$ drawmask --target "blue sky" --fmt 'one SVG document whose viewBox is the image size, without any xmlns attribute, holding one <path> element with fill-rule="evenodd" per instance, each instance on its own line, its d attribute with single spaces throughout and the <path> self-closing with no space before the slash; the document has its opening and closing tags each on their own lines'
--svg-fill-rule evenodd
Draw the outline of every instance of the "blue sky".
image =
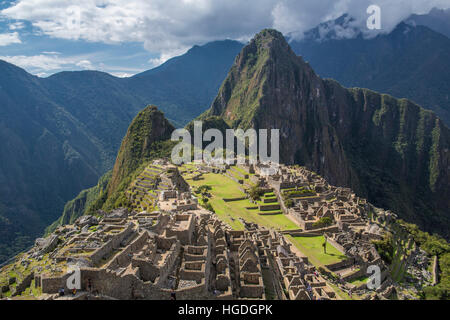
<svg viewBox="0 0 450 320">
<path fill-rule="evenodd" d="M 17 33 L 21 42 L 13 43 L 0 47 L 0 58 L 25 68 L 29 72 L 44 77 L 60 71 L 69 70 L 80 70 L 93 69 L 108 72 L 117 76 L 129 76 L 152 68 L 155 64 L 150 61 L 159 57 L 157 53 L 151 53 L 143 47 L 143 42 L 119 42 L 112 44 L 79 40 L 64 39 L 47 35 L 27 21 L 3 19 L 0 22 L 0 34 L 6 34 Z M 8 7 L 12 1 L 8 0 L 0 3 L 0 9 Z"/>
<path fill-rule="evenodd" d="M 325 21 L 336 18 L 347 12 L 355 18 L 354 27 L 364 30 L 367 17 L 366 9 L 370 4 L 378 4 L 382 10 L 382 32 L 389 32 L 398 23 L 413 13 L 421 14 L 426 13 L 433 7 L 446 8 L 450 6 L 450 0 L 244 0 L 79 0 L 75 1 L 59 0 L 0 0 L 0 58 L 24 68 L 29 72 L 44 77 L 60 71 L 93 69 L 108 72 L 117 76 L 129 76 L 154 67 L 172 57 L 183 53 L 196 44 L 200 45 L 213 40 L 232 39 L 246 41 L 263 28 L 270 27 L 302 37 L 303 32 Z"/>
</svg>

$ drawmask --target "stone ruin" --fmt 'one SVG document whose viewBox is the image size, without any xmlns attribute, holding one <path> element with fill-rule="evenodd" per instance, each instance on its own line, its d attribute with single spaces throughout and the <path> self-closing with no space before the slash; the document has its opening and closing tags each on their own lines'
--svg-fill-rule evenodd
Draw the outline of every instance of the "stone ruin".
<svg viewBox="0 0 450 320">
<path fill-rule="evenodd" d="M 273 231 L 241 219 L 246 230 L 233 230 L 214 214 L 201 208 L 176 167 L 161 159 L 150 164 L 129 187 L 127 195 L 132 203 L 130 209 L 120 208 L 109 213 L 101 212 L 96 216 L 82 216 L 71 225 L 62 226 L 46 239 L 37 239 L 35 247 L 27 253 L 32 259 L 48 254 L 52 264 L 34 272 L 35 286 L 40 287 L 45 299 L 169 299 L 172 293 L 180 299 L 257 299 L 326 300 L 340 298 L 330 285 L 329 271 L 339 277 L 338 285 L 349 286 L 348 282 L 366 274 L 367 266 L 376 265 L 381 268 L 383 285 L 372 298 L 387 298 L 394 292 L 387 268 L 371 241 L 382 239 L 389 222 L 395 220 L 394 213 L 377 209 L 355 195 L 350 189 L 331 186 L 323 178 L 301 167 L 276 166 L 276 173 L 265 174 L 274 167 L 265 165 L 242 165 L 253 174 L 250 178 L 268 190 L 272 190 L 280 202 L 282 212 L 300 227 L 296 230 Z M 327 273 L 316 269 L 285 237 L 286 233 L 295 236 L 321 235 L 346 257 L 342 262 L 325 266 Z M 81 288 L 76 295 L 58 296 L 61 288 L 68 292 L 67 281 L 74 266 L 80 269 Z M 418 251 L 411 260 L 417 274 L 426 258 Z M 227 172 L 229 165 L 221 167 L 201 165 L 199 172 Z M 293 201 L 293 206 L 287 209 L 282 200 L 286 190 L 293 191 L 288 195 Z M 315 224 L 325 217 L 331 218 L 332 224 L 324 227 Z"/>
</svg>

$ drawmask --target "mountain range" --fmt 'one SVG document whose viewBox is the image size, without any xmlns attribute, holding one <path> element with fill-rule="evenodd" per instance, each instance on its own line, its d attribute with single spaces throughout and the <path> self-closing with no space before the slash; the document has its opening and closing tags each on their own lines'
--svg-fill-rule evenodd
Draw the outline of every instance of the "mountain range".
<svg viewBox="0 0 450 320">
<path fill-rule="evenodd" d="M 107 194 L 107 186 L 111 178 L 111 173 L 106 174 L 96 186 L 98 179 L 112 168 L 121 140 L 134 116 L 147 104 L 157 104 L 174 127 L 181 127 L 206 110 L 214 100 L 213 107 L 219 103 L 214 98 L 236 56 L 244 46 L 241 42 L 225 40 L 194 47 L 182 56 L 171 59 L 159 67 L 128 78 L 118 78 L 98 71 L 62 72 L 47 78 L 36 77 L 13 65 L 0 60 L 0 138 L 3 142 L 0 147 L 0 261 L 23 249 L 63 212 L 62 221 L 68 221 L 79 215 L 88 203 L 100 207 L 95 201 L 98 194 Z M 449 38 L 437 32 L 445 33 L 446 23 L 435 24 L 436 19 L 428 19 L 421 16 L 398 26 L 392 33 L 371 39 L 327 39 L 321 41 L 311 36 L 300 41 L 289 39 L 294 52 L 301 55 L 321 77 L 333 78 L 346 86 L 364 87 L 410 99 L 436 112 L 445 122 L 449 123 Z M 340 173 L 328 167 L 330 181 L 350 184 L 363 193 L 377 195 L 377 191 L 366 190 L 364 185 L 370 177 L 363 179 L 351 163 L 360 159 L 336 159 L 347 169 Z M 415 221 L 423 221 L 431 208 L 424 210 L 421 218 L 414 217 L 417 209 L 407 208 L 406 213 Z M 418 110 L 416 116 L 426 122 L 424 137 L 428 135 L 430 116 Z M 340 151 L 332 156 L 348 154 L 341 140 L 336 146 Z M 335 90 L 331 81 L 321 81 L 324 90 Z M 251 117 L 236 117 L 236 121 L 252 123 Z M 307 162 L 308 154 L 290 156 Z M 391 200 L 385 199 L 377 203 L 390 206 Z M 343 138 L 334 133 L 330 136 L 333 141 Z M 437 220 L 429 223 L 431 230 L 437 225 Z M 426 177 L 417 178 L 420 183 L 426 181 Z M 373 172 L 369 175 L 380 176 L 380 172 Z M 75 197 L 79 191 L 92 186 Z M 311 130 L 312 124 L 304 123 Z M 423 188 L 430 188 L 428 182 Z M 360 171 L 366 167 L 361 165 Z"/>
<path fill-rule="evenodd" d="M 211 102 L 242 44 L 235 41 L 218 41 L 194 47 L 181 57 L 174 58 L 159 67 L 130 78 L 118 78 L 98 71 L 62 72 L 47 78 L 39 78 L 7 62 L 0 61 L 0 167 L 0 262 L 26 246 L 60 215 L 66 202 L 74 197 L 82 190 L 96 184 L 99 177 L 112 168 L 118 148 L 131 120 L 147 104 L 158 103 L 175 126 L 182 126 L 206 109 Z"/>
<path fill-rule="evenodd" d="M 446 9 L 441 9 L 433 8 L 429 13 L 425 14 L 412 14 L 409 18 L 405 20 L 406 23 L 414 25 L 419 25 L 426 26 L 431 29 L 437 32 L 445 35 L 450 38 L 450 8 Z"/>
<path fill-rule="evenodd" d="M 323 35 L 319 38 L 319 32 L 317 28 L 309 32 L 305 38 L 299 41 L 291 39 L 290 44 L 295 52 L 307 60 L 321 77 L 334 79 L 346 87 L 356 87 L 369 88 L 376 91 L 390 94 L 396 97 L 409 99 L 436 113 L 445 123 L 450 124 L 450 39 L 444 35 L 436 32 L 425 26 L 400 23 L 392 32 L 386 35 L 379 35 L 370 39 L 363 38 L 361 34 L 350 39 L 335 39 L 332 33 L 327 37 Z"/>
</svg>

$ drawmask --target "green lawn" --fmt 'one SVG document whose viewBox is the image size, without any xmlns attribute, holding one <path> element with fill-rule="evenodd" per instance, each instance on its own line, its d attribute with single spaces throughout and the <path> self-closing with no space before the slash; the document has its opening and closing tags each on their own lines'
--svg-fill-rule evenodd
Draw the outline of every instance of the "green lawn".
<svg viewBox="0 0 450 320">
<path fill-rule="evenodd" d="M 223 198 L 234 198 L 243 197 L 246 195 L 238 188 L 243 186 L 224 175 L 209 173 L 203 175 L 203 179 L 195 181 L 186 176 L 186 180 L 191 186 L 196 187 L 203 185 L 207 185 L 213 187 L 210 192 L 212 196 L 209 200 L 217 215 L 234 229 L 239 230 L 245 229 L 243 225 L 238 219 L 241 218 L 249 222 L 253 222 L 265 227 L 283 230 L 292 230 L 300 228 L 294 222 L 282 214 L 264 216 L 258 215 L 259 209 L 249 210 L 245 207 L 254 207 L 255 205 L 247 199 L 243 200 L 227 202 L 223 201 Z"/>
<path fill-rule="evenodd" d="M 289 235 L 287 237 L 291 240 L 294 245 L 303 253 L 308 256 L 312 263 L 318 267 L 342 261 L 346 259 L 346 256 L 329 243 L 327 243 L 326 252 L 328 253 L 324 253 L 322 245 L 324 242 L 324 236 L 304 237 L 293 237 Z"/>
<path fill-rule="evenodd" d="M 358 287 L 364 284 L 367 284 L 367 280 L 370 279 L 366 276 L 363 276 L 352 280 L 351 282 L 350 280 L 350 283 Z"/>
<path fill-rule="evenodd" d="M 191 179 L 186 179 L 191 186 L 198 187 L 203 185 L 207 185 L 213 187 L 212 192 L 216 197 L 223 198 L 233 198 L 242 197 L 246 195 L 237 187 L 240 185 L 228 177 L 224 175 L 209 173 L 204 175 L 200 180 L 195 181 Z"/>
<path fill-rule="evenodd" d="M 249 222 L 253 222 L 265 227 L 283 230 L 294 230 L 299 228 L 298 226 L 283 214 L 269 215 L 258 215 L 259 209 L 249 210 L 245 208 L 254 206 L 249 200 L 245 200 L 226 202 L 214 195 L 214 188 L 212 192 L 213 197 L 209 200 L 217 215 L 224 221 L 230 224 L 234 228 L 241 231 L 244 227 L 237 218 L 242 218 Z"/>
</svg>

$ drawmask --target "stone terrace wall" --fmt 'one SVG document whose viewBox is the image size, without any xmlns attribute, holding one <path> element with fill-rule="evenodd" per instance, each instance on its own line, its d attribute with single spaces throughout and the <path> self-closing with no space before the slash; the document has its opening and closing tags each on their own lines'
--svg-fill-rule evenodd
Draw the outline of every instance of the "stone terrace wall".
<svg viewBox="0 0 450 320">
<path fill-rule="evenodd" d="M 48 277 L 42 276 L 41 279 L 41 284 L 42 292 L 45 293 L 52 294 L 57 293 L 60 288 L 68 289 L 66 285 L 67 278 L 71 275 L 67 274 L 57 277 Z"/>
<path fill-rule="evenodd" d="M 131 260 L 130 254 L 134 253 L 143 247 L 143 246 L 146 242 L 148 240 L 149 236 L 148 232 L 144 232 L 140 235 L 130 244 L 111 261 L 110 261 L 106 267 L 108 269 L 113 269 L 117 267 L 125 267 Z"/>
<path fill-rule="evenodd" d="M 327 238 L 327 242 L 328 242 L 332 245 L 338 250 L 342 253 L 345 254 L 346 251 L 345 248 L 333 239 L 329 237 Z"/>
<path fill-rule="evenodd" d="M 100 248 L 95 251 L 90 257 L 92 263 L 96 265 L 100 262 L 102 258 L 109 254 L 112 250 L 119 247 L 121 243 L 133 230 L 132 226 L 128 224 L 127 228 L 118 234 L 113 236 L 109 241 Z"/>
<path fill-rule="evenodd" d="M 327 268 L 332 271 L 338 270 L 352 266 L 354 263 L 354 258 L 350 258 L 333 264 L 326 265 Z"/>
</svg>

